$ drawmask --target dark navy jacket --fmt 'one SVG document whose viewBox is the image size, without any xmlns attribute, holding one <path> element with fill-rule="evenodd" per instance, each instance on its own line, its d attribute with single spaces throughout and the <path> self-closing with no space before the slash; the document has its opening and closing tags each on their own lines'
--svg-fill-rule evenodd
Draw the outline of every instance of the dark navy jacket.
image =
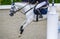
<svg viewBox="0 0 60 39">
<path fill-rule="evenodd" d="M 46 6 L 48 4 L 48 0 L 22 0 L 24 2 L 30 2 L 28 3 L 34 4 L 38 1 L 38 3 L 40 3 L 44 1 L 46 1 L 47 3 L 47 4 L 43 6 Z"/>
<path fill-rule="evenodd" d="M 48 2 L 47 1 L 49 0 L 36 0 L 40 3 L 44 1 Z"/>
</svg>

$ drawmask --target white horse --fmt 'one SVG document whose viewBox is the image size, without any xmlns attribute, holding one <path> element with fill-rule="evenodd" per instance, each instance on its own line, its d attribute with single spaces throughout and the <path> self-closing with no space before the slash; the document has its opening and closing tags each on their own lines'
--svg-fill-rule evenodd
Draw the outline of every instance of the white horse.
<svg viewBox="0 0 60 39">
<path fill-rule="evenodd" d="M 29 11 L 28 10 L 36 5 L 35 4 L 28 4 L 28 3 L 19 3 L 19 6 L 18 3 L 14 5 L 18 7 L 16 7 L 18 9 L 24 6 L 24 5 L 25 7 L 22 9 L 23 12 L 25 12 L 23 13 L 24 14 L 26 15 L 26 18 L 22 24 L 20 28 L 20 34 L 22 34 L 24 30 L 25 27 L 28 26 L 28 24 L 30 24 L 32 21 L 36 21 L 36 19 L 37 17 L 36 17 L 37 15 L 36 14 L 35 15 L 33 10 L 34 10 L 34 8 Z M 38 4 L 35 9 L 37 9 L 37 8 L 41 7 L 47 3 L 44 1 L 44 2 Z M 46 19 L 47 14 L 44 15 L 42 14 L 43 18 L 39 18 L 40 15 L 38 15 L 38 20 L 43 20 L 43 19 Z M 27 13 L 25 13 L 26 11 L 28 11 Z M 27 4 L 28 4 L 28 5 Z M 26 5 L 26 6 L 25 6 Z"/>
</svg>

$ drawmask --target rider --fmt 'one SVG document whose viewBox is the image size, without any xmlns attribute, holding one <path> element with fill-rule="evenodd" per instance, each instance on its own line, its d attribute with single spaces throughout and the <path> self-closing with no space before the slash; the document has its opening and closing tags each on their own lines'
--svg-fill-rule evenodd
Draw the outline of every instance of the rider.
<svg viewBox="0 0 60 39">
<path fill-rule="evenodd" d="M 42 14 L 47 14 L 47 11 L 48 11 L 48 5 L 49 5 L 48 0 L 37 0 L 38 2 L 37 6 L 34 8 L 34 12 L 35 14 L 40 14 L 41 16 L 40 18 L 42 18 Z M 39 4 L 41 4 L 39 5 Z M 40 10 L 38 11 L 38 10 Z M 40 11 L 40 12 L 39 12 Z"/>
<path fill-rule="evenodd" d="M 23 2 L 29 2 L 30 4 L 34 4 L 37 3 L 37 5 L 34 7 L 34 12 L 37 15 L 38 14 L 39 15 L 40 14 L 41 16 L 40 18 L 42 18 L 42 14 L 47 14 L 47 11 L 48 11 L 48 5 L 49 5 L 48 0 L 23 0 Z M 41 4 L 41 3 L 43 3 Z M 45 2 L 45 3 L 44 3 Z M 39 5 L 40 4 L 40 5 Z M 42 4 L 43 4 L 43 5 Z M 39 7 L 40 6 L 40 7 Z M 36 7 L 37 7 L 37 8 Z M 36 9 L 35 8 L 36 8 Z M 40 12 L 39 12 L 40 11 Z"/>
</svg>

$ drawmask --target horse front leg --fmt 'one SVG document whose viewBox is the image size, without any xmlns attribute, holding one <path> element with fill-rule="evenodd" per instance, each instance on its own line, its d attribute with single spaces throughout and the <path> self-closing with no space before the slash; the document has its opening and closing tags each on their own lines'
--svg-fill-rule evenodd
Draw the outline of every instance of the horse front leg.
<svg viewBox="0 0 60 39">
<path fill-rule="evenodd" d="M 20 34 L 22 34 L 24 30 L 24 28 L 28 26 L 34 19 L 34 13 L 32 11 L 28 11 L 30 12 L 26 13 L 26 19 L 22 25 L 21 24 L 20 30 Z"/>
<path fill-rule="evenodd" d="M 22 26 L 21 24 L 20 30 L 20 34 L 22 34 L 24 30 L 24 28 L 28 26 L 33 20 L 32 18 L 29 18 L 25 20 L 23 24 Z"/>
</svg>

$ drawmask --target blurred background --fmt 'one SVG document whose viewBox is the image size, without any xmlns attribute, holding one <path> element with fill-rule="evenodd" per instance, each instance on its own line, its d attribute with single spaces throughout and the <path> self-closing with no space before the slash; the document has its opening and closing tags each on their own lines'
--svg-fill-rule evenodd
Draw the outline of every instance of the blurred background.
<svg viewBox="0 0 60 39">
<path fill-rule="evenodd" d="M 11 4 L 11 0 L 0 0 L 0 5 L 10 5 Z M 14 0 L 14 2 L 22 2 L 24 0 Z M 60 0 L 55 0 L 55 3 L 60 3 Z M 52 1 L 53 0 L 49 0 L 50 4 Z"/>
</svg>

